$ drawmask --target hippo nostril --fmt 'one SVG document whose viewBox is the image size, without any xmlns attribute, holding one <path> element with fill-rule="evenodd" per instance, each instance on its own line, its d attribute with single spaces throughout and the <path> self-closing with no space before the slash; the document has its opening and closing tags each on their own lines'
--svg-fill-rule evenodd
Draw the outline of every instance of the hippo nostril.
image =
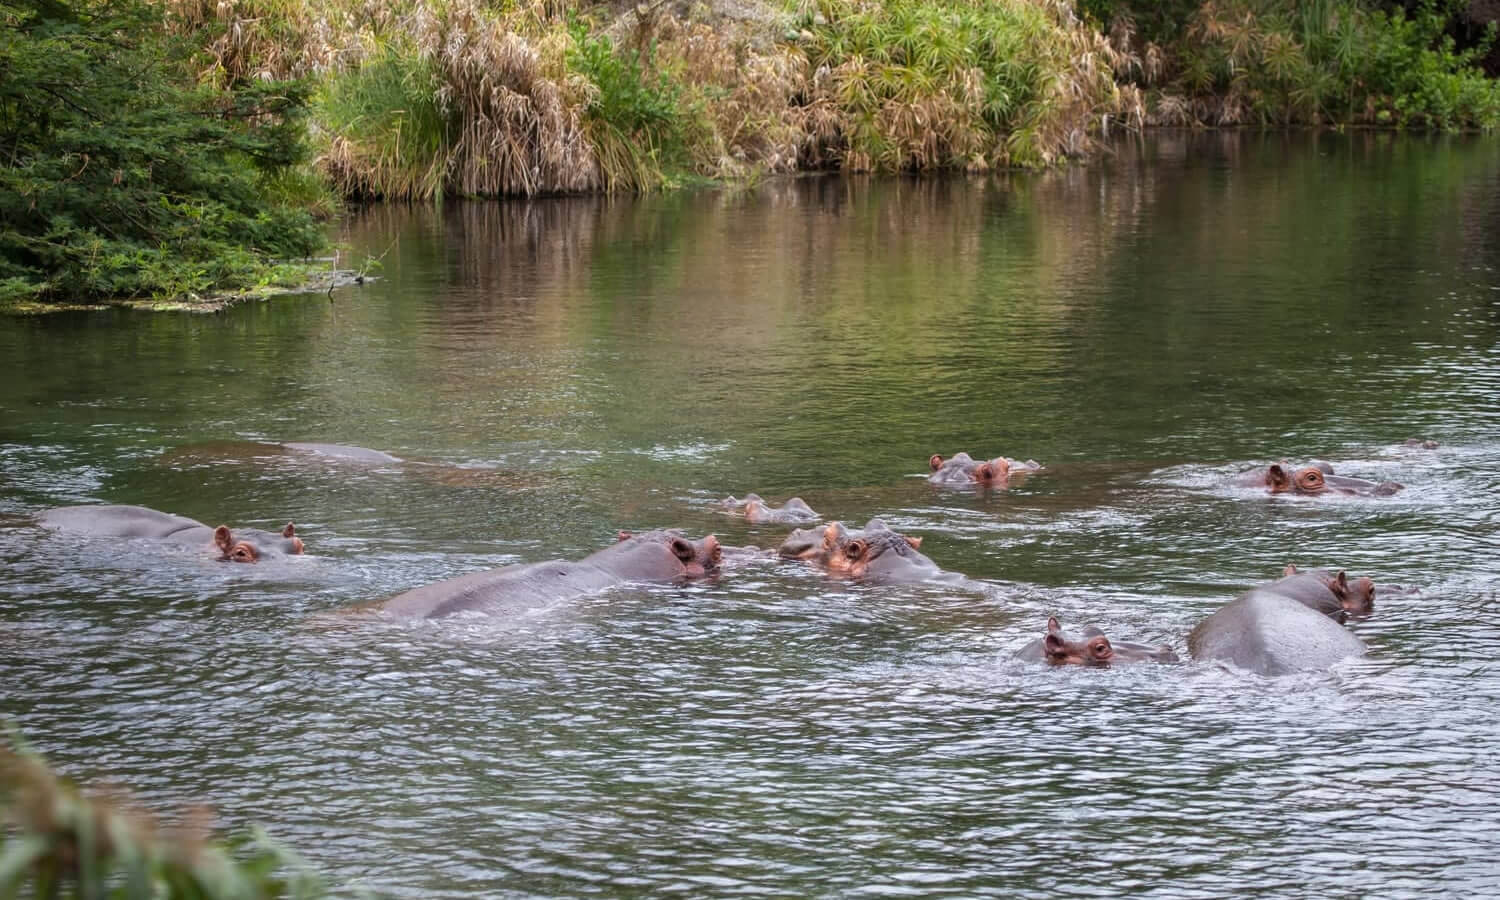
<svg viewBox="0 0 1500 900">
<path fill-rule="evenodd" d="M 673 553 L 679 560 L 686 562 L 691 561 L 694 557 L 694 551 L 692 545 L 679 537 L 672 540 L 671 548 Z"/>
<path fill-rule="evenodd" d="M 857 561 L 863 558 L 867 552 L 867 545 L 865 541 L 861 540 L 855 540 L 846 545 L 844 549 L 844 554 L 850 561 Z"/>
</svg>

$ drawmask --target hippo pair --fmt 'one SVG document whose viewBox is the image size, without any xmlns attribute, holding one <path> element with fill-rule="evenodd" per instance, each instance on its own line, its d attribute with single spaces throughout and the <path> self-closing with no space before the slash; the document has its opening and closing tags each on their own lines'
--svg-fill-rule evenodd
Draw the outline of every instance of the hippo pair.
<svg viewBox="0 0 1500 900">
<path fill-rule="evenodd" d="M 1366 616 L 1373 610 L 1375 587 L 1369 578 L 1349 579 L 1343 571 L 1312 570 L 1301 572 L 1289 565 L 1282 579 L 1248 591 L 1201 622 L 1188 636 L 1188 650 L 1197 661 L 1220 660 L 1260 674 L 1272 675 L 1326 668 L 1344 657 L 1363 654 L 1364 644 L 1341 626 L 1348 616 Z M 1049 619 L 1046 636 L 1031 642 L 1016 653 L 1019 659 L 1065 665 L 1103 666 L 1140 661 L 1178 662 L 1170 648 L 1111 641 L 1100 629 L 1087 627 L 1081 639 L 1064 635 L 1055 617 Z"/>
<path fill-rule="evenodd" d="M 967 452 L 959 452 L 949 459 L 934 453 L 929 459 L 931 474 L 927 477 L 930 483 L 950 486 L 977 485 L 985 487 L 1005 486 L 1010 476 L 1024 474 L 1040 470 L 1042 466 L 1033 460 L 1023 462 L 1002 456 L 989 460 L 974 460 Z"/>
<path fill-rule="evenodd" d="M 1293 492 L 1300 495 L 1338 494 L 1372 496 L 1390 496 L 1403 489 L 1403 485 L 1392 481 L 1377 482 L 1359 478 L 1335 475 L 1331 464 L 1323 461 L 1313 460 L 1301 466 L 1293 466 L 1286 461 L 1247 471 L 1233 477 L 1230 484 L 1241 487 L 1265 487 L 1269 494 Z"/>
<path fill-rule="evenodd" d="M 177 545 L 192 546 L 217 555 L 219 560 L 253 564 L 265 558 L 302 554 L 304 547 L 302 540 L 296 536 L 294 524 L 288 523 L 278 534 L 248 528 L 233 533 L 226 524 L 212 528 L 195 520 L 138 506 L 118 505 L 88 505 L 52 509 L 39 516 L 39 524 L 48 529 L 73 531 L 101 537 L 156 539 Z"/>
</svg>

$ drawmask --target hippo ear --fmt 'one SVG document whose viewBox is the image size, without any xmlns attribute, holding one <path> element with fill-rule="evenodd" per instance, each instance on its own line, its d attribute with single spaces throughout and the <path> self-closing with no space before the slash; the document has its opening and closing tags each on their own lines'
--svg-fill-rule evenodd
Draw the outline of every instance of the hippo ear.
<svg viewBox="0 0 1500 900">
<path fill-rule="evenodd" d="M 225 525 L 221 525 L 214 529 L 213 535 L 215 544 L 226 557 L 229 554 L 234 542 L 229 528 Z"/>
<path fill-rule="evenodd" d="M 903 536 L 904 540 L 914 549 L 919 549 L 923 541 L 922 537 Z"/>
<path fill-rule="evenodd" d="M 1333 579 L 1336 585 L 1335 591 L 1341 595 L 1348 593 L 1348 584 L 1346 574 L 1344 570 L 1340 570 Z"/>
<path fill-rule="evenodd" d="M 1267 469 L 1266 484 L 1273 488 L 1286 485 L 1291 481 L 1285 469 L 1279 464 L 1273 464 Z"/>
<path fill-rule="evenodd" d="M 1061 631 L 1060 623 L 1054 615 L 1048 618 L 1047 627 L 1047 631 L 1049 635 L 1060 635 Z"/>
<path fill-rule="evenodd" d="M 1284 567 L 1283 574 L 1285 576 L 1297 575 L 1297 569 L 1294 564 L 1289 564 Z"/>
<path fill-rule="evenodd" d="M 831 548 L 836 545 L 841 527 L 839 522 L 835 521 L 828 524 L 825 528 L 822 543 L 825 548 Z"/>
<path fill-rule="evenodd" d="M 633 536 L 631 532 L 623 530 L 617 531 L 617 542 L 622 542 L 629 539 Z"/>
<path fill-rule="evenodd" d="M 293 523 L 290 522 L 282 529 L 281 534 L 283 538 L 291 538 L 295 536 L 295 529 Z"/>
<path fill-rule="evenodd" d="M 932 471 L 936 471 L 940 469 L 944 461 L 943 457 L 938 454 L 932 454 L 929 459 L 929 466 Z"/>
</svg>

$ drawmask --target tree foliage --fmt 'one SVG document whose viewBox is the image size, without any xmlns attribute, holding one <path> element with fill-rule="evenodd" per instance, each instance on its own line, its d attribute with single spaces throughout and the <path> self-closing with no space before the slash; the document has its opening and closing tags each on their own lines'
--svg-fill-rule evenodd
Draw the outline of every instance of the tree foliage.
<svg viewBox="0 0 1500 900">
<path fill-rule="evenodd" d="M 322 232 L 305 211 L 277 203 L 266 187 L 305 158 L 303 113 L 310 88 L 301 82 L 246 82 L 223 90 L 197 84 L 187 63 L 193 48 L 166 33 L 160 9 L 140 0 L 0 0 L 0 298 L 31 297 L 69 299 L 220 292 L 249 288 L 269 277 L 275 260 L 306 256 L 323 246 Z"/>
</svg>

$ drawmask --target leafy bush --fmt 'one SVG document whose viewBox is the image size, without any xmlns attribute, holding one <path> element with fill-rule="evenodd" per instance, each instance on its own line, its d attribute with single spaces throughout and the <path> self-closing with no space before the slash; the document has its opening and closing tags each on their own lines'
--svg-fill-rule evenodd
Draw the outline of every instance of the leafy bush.
<svg viewBox="0 0 1500 900">
<path fill-rule="evenodd" d="M 0 813 L 0 890 L 0 895 L 57 898 L 124 898 L 148 900 L 259 900 L 273 898 L 320 898 L 327 893 L 321 881 L 300 859 L 256 829 L 227 848 L 207 838 L 201 827 L 163 828 L 148 815 L 121 799 L 87 795 L 57 775 L 35 753 L 0 748 Z"/>
<path fill-rule="evenodd" d="M 182 66 L 189 48 L 164 36 L 157 9 L 139 0 L 83 0 L 66 7 L 58 3 L 23 8 L 5 0 L 0 9 L 0 154 L 10 164 L 0 172 L 0 275 L 8 295 L 72 299 L 128 295 L 176 295 L 239 290 L 269 278 L 276 258 L 306 257 L 324 245 L 324 234 L 305 211 L 266 203 L 265 183 L 302 161 L 307 85 L 295 82 L 256 82 L 221 91 L 195 85 Z"/>
</svg>

